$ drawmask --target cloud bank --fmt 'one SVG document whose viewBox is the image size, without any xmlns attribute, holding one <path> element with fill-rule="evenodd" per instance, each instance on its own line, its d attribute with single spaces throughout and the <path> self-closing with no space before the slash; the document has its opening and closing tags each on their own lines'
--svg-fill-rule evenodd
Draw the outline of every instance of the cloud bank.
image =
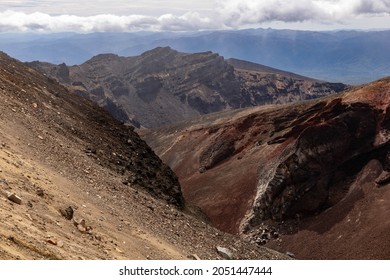
<svg viewBox="0 0 390 280">
<path fill-rule="evenodd" d="M 309 21 L 326 23 L 347 21 L 359 16 L 367 16 L 390 15 L 390 0 L 301 0 L 297 1 L 283 0 L 269 0 L 265 1 L 251 0 L 217 0 L 216 6 L 220 17 L 226 26 L 237 27 L 244 25 L 276 21 L 287 22 L 298 22 Z"/>
<path fill-rule="evenodd" d="M 203 17 L 197 13 L 193 12 L 188 12 L 179 17 L 171 14 L 167 14 L 157 17 L 138 15 L 121 16 L 106 14 L 86 17 L 71 15 L 64 15 L 54 16 L 38 12 L 28 14 L 23 12 L 7 11 L 5 12 L 0 12 L 0 32 L 58 32 L 74 31 L 81 32 L 105 32 L 109 31 L 114 32 L 147 31 L 178 31 L 211 29 L 218 28 L 209 18 Z"/>
<path fill-rule="evenodd" d="M 295 0 L 215 0 L 215 10 L 206 16 L 196 12 L 187 12 L 182 15 L 165 14 L 160 16 L 134 15 L 123 16 L 110 14 L 103 14 L 91 16 L 61 15 L 51 15 L 41 12 L 28 13 L 9 10 L 0 13 L 0 32 L 63 32 L 67 31 L 84 32 L 103 32 L 107 31 L 118 32 L 143 31 L 186 31 L 220 29 L 237 28 L 258 24 L 277 21 L 289 23 L 302 22 L 314 22 L 327 23 L 348 21 L 358 16 L 385 16 L 390 17 L 390 0 Z"/>
</svg>

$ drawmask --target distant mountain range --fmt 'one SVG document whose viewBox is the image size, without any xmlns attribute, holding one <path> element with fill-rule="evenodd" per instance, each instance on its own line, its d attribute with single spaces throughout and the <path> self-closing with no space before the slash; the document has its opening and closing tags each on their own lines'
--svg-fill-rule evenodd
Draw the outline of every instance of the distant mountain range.
<svg viewBox="0 0 390 280">
<path fill-rule="evenodd" d="M 148 50 L 161 46 L 169 46 L 181 52 L 200 52 L 211 51 L 217 53 L 226 58 L 235 58 L 262 64 L 322 80 L 352 84 L 360 84 L 375 80 L 382 77 L 390 75 L 390 30 L 384 31 L 344 31 L 322 32 L 285 30 L 263 29 L 250 29 L 248 30 L 204 32 L 165 32 L 153 33 L 149 32 L 127 33 L 102 33 L 80 34 L 69 33 L 51 34 L 0 34 L 0 49 L 23 61 L 33 61 L 38 60 L 58 64 L 65 63 L 69 65 L 81 64 L 93 56 L 103 53 L 112 53 L 123 56 L 131 56 L 138 55 Z"/>
<path fill-rule="evenodd" d="M 133 124 L 138 127 L 159 127 L 205 114 L 231 109 L 235 109 L 268 104 L 282 104 L 295 101 L 301 101 L 325 96 L 345 90 L 347 86 L 340 83 L 329 83 L 302 76 L 261 65 L 234 59 L 226 60 L 217 54 L 211 52 L 193 53 L 182 53 L 167 47 L 160 47 L 146 52 L 139 56 L 127 57 L 122 57 L 112 54 L 103 54 L 94 57 L 83 64 L 69 67 L 64 64 L 57 65 L 35 61 L 27 64 L 57 80 L 73 92 L 83 96 L 106 108 L 114 116 L 121 121 Z"/>
</svg>

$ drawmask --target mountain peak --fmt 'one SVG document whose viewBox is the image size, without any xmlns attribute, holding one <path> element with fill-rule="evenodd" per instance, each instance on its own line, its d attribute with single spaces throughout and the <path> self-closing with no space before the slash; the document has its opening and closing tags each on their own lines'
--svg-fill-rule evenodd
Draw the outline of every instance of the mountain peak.
<svg viewBox="0 0 390 280">
<path fill-rule="evenodd" d="M 141 54 L 141 57 L 156 56 L 165 56 L 169 55 L 178 54 L 178 51 L 175 50 L 168 46 L 164 46 L 166 47 L 157 47 L 151 50 L 145 52 Z"/>
<path fill-rule="evenodd" d="M 117 60 L 121 57 L 118 55 L 110 53 L 105 53 L 107 54 L 99 54 L 95 56 L 94 56 L 85 63 L 97 62 L 101 62 L 110 61 Z"/>
</svg>

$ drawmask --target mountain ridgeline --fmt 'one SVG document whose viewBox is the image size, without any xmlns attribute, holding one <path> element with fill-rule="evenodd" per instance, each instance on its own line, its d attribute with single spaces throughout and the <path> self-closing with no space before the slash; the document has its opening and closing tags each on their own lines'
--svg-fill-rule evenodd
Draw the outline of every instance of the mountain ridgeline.
<svg viewBox="0 0 390 280">
<path fill-rule="evenodd" d="M 230 30 L 194 32 L 135 32 L 123 33 L 103 32 L 83 34 L 71 33 L 50 34 L 43 33 L 23 34 L 16 34 L 0 33 L 0 49 L 23 61 L 29 61 L 38 60 L 58 64 L 64 62 L 69 65 L 81 64 L 93 56 L 104 53 L 112 53 L 124 56 L 132 56 L 137 55 L 160 46 L 169 46 L 181 52 L 194 53 L 209 51 L 217 53 L 226 58 L 235 58 L 253 62 L 323 80 L 357 85 L 370 82 L 386 76 L 390 75 L 390 53 L 386 50 L 390 49 L 390 30 L 377 31 L 357 30 L 321 31 L 279 30 L 269 28 L 264 29 Z"/>
<path fill-rule="evenodd" d="M 83 96 L 106 108 L 115 117 L 121 121 L 130 123 L 138 127 L 154 128 L 202 115 L 229 109 L 235 109 L 267 104 L 279 104 L 316 98 L 343 91 L 348 86 L 338 83 L 329 83 L 301 76 L 291 73 L 248 62 L 235 60 L 226 60 L 217 54 L 210 52 L 197 53 L 191 54 L 178 52 L 168 47 L 158 47 L 139 56 L 129 57 L 122 57 L 112 54 L 104 54 L 96 56 L 82 64 L 70 67 L 64 64 L 56 65 L 36 61 L 28 64 L 30 66 L 61 82 L 73 92 Z"/>
</svg>

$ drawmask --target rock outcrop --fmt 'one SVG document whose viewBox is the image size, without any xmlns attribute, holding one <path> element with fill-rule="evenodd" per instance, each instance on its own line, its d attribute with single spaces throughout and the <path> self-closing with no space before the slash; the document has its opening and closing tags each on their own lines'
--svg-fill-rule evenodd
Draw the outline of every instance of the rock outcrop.
<svg viewBox="0 0 390 280">
<path fill-rule="evenodd" d="M 265 220 L 270 218 L 277 221 L 316 213 L 330 206 L 328 202 L 331 186 L 341 179 L 348 176 L 347 172 L 349 168 L 361 169 L 368 162 L 361 163 L 362 157 L 368 157 L 378 149 L 374 144 L 378 131 L 381 126 L 380 120 L 383 113 L 367 103 L 361 103 L 343 104 L 341 99 L 335 99 L 328 103 L 320 103 L 297 116 L 297 120 L 290 124 L 286 120 L 284 130 L 285 134 L 278 137 L 280 144 L 290 142 L 279 155 L 262 167 L 259 174 L 258 195 L 252 212 L 253 216 L 248 225 L 258 224 Z"/>
</svg>

